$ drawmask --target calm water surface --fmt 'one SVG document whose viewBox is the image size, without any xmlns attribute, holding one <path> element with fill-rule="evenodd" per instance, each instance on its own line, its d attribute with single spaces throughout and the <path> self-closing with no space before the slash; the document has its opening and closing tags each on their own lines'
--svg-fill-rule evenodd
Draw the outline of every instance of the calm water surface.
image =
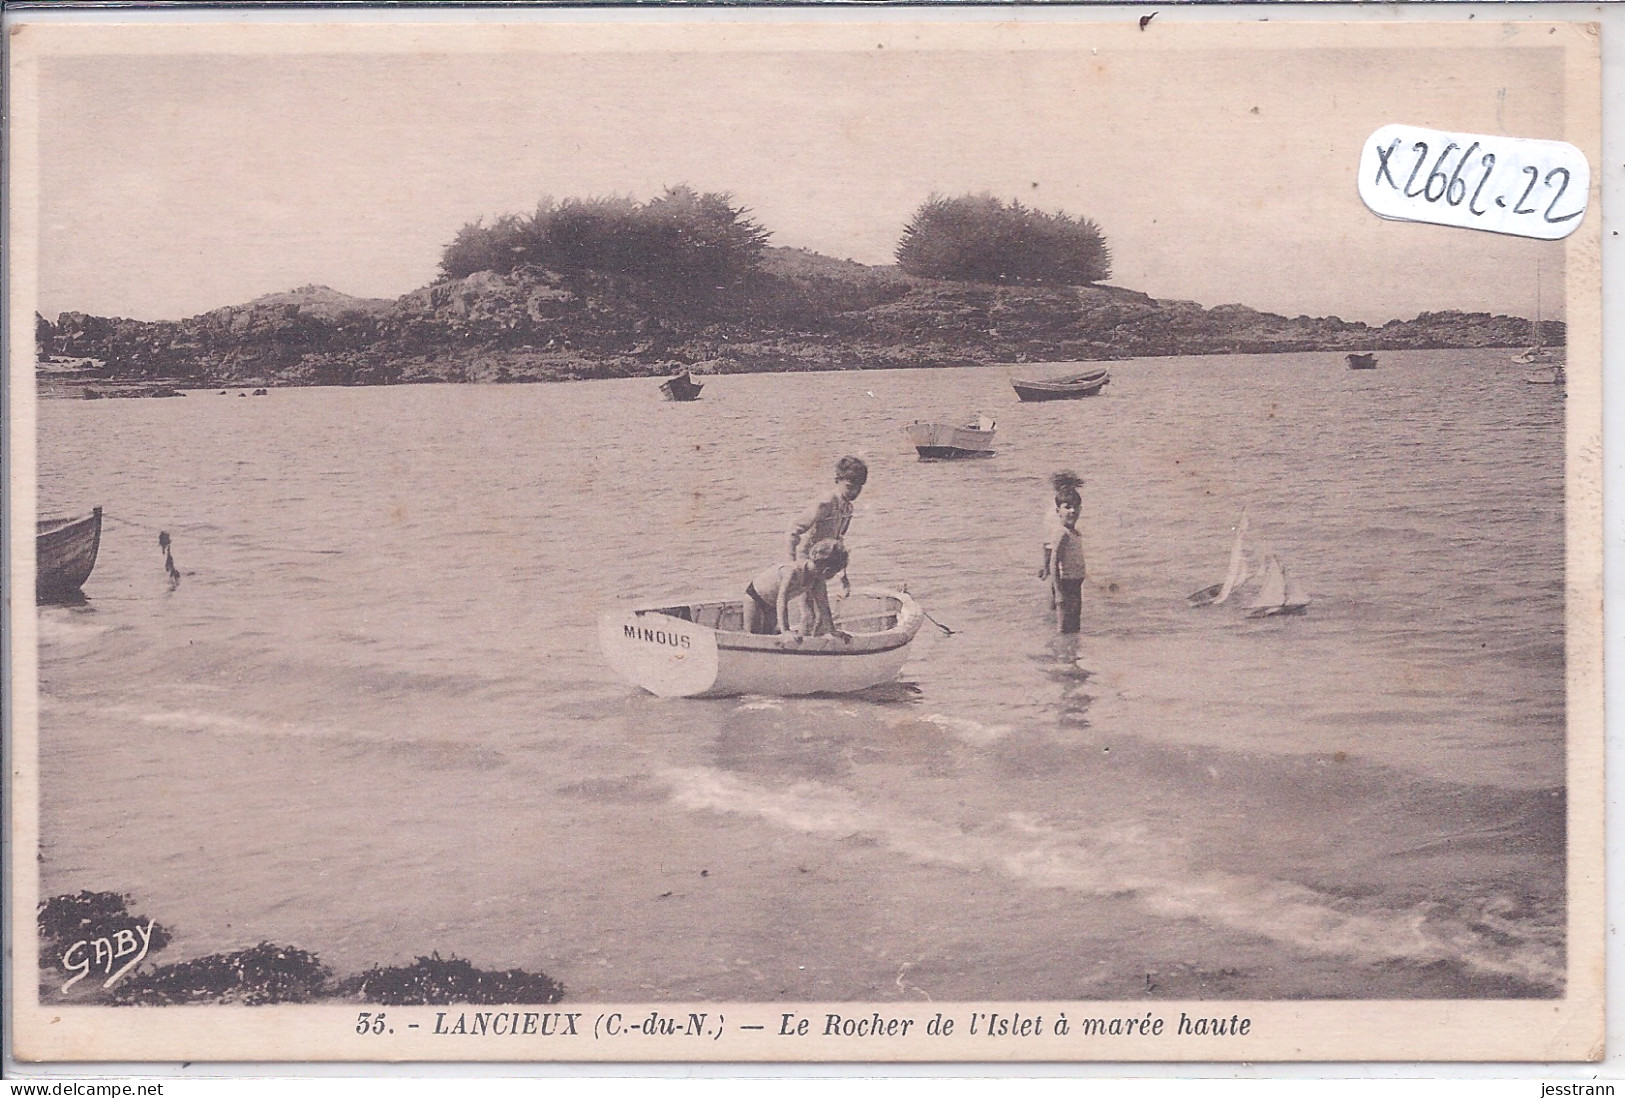
<svg viewBox="0 0 1625 1098">
<path fill-rule="evenodd" d="M 42 895 L 111 888 L 177 932 L 162 961 L 274 941 L 314 950 L 340 973 L 439 953 L 555 975 L 575 1000 L 1497 996 L 1560 994 L 1564 960 L 1562 395 L 1523 382 L 1507 351 L 1385 352 L 1379 371 L 1349 373 L 1338 355 L 1237 356 L 1119 362 L 1101 399 L 1019 406 L 1001 368 L 718 377 L 692 405 L 662 404 L 652 382 L 273 390 L 270 395 L 40 404 L 41 514 L 108 510 L 102 554 L 82 607 L 41 609 Z M 902 580 L 952 637 L 926 629 L 900 684 L 851 698 L 659 700 L 618 681 L 596 651 L 595 617 L 618 601 L 733 592 L 782 552 L 787 523 L 850 450 L 872 465 L 850 536 L 853 581 Z M 1241 506 L 1315 601 L 1305 617 L 1250 622 L 1232 607 L 1190 610 L 1182 596 L 1221 578 Z M 1050 470 L 1084 472 L 1085 628 L 1075 645 L 1057 641 L 1037 571 Z M 901 427 L 978 410 L 999 418 L 998 455 L 969 463 L 919 463 Z M 155 537 L 169 530 L 184 582 L 170 592 Z"/>
</svg>

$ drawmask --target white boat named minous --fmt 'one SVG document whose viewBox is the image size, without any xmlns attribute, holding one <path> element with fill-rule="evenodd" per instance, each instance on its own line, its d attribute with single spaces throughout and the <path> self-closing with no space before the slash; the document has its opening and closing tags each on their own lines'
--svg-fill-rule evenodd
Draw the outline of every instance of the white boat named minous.
<svg viewBox="0 0 1625 1098">
<path fill-rule="evenodd" d="M 599 621 L 600 645 L 611 667 L 632 683 L 662 697 L 730 696 L 743 694 L 792 695 L 853 692 L 894 680 L 908 658 L 911 645 L 924 619 L 924 612 L 906 592 L 877 588 L 856 588 L 848 598 L 837 603 L 834 620 L 850 639 L 829 635 L 798 637 L 791 634 L 759 635 L 743 632 L 743 600 L 706 600 L 606 613 Z"/>
</svg>

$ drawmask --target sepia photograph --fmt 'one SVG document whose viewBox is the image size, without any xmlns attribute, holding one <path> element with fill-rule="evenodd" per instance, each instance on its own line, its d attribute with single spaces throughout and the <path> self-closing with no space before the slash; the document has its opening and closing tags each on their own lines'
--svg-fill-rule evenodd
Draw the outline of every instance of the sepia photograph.
<svg viewBox="0 0 1625 1098">
<path fill-rule="evenodd" d="M 1602 676 L 1600 76 L 1597 26 L 1574 20 L 1251 21 L 1060 9 L 1003 20 L 967 13 L 694 13 L 607 20 L 568 10 L 478 18 L 196 20 L 19 12 L 8 22 L 7 737 L 9 1004 L 18 1060 L 927 1061 L 1591 1060 L 1602 1056 Z"/>
</svg>

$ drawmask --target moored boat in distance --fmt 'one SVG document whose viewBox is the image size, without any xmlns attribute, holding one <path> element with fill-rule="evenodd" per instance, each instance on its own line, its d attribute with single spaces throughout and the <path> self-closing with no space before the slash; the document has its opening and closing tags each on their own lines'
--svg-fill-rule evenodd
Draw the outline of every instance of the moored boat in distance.
<svg viewBox="0 0 1625 1098">
<path fill-rule="evenodd" d="M 1513 358 L 1514 363 L 1522 365 L 1538 365 L 1544 369 L 1525 376 L 1525 381 L 1530 384 L 1550 384 L 1560 386 L 1566 386 L 1566 374 L 1559 350 L 1545 345 L 1542 318 L 1542 311 L 1540 267 L 1537 265 L 1535 318 L 1532 322 L 1532 345 Z"/>
<path fill-rule="evenodd" d="M 1368 370 L 1377 368 L 1377 356 L 1373 353 L 1351 353 L 1346 356 L 1347 367 L 1351 370 Z"/>
<path fill-rule="evenodd" d="M 37 523 L 36 550 L 36 599 L 45 602 L 76 597 L 92 572 L 97 557 L 102 523 L 102 509 L 98 505 L 88 516 L 66 519 L 42 520 Z"/>
<path fill-rule="evenodd" d="M 905 431 L 922 460 L 928 460 L 992 456 L 996 424 L 991 418 L 979 413 L 970 422 L 962 426 L 950 424 L 920 421 L 910 424 Z"/>
<path fill-rule="evenodd" d="M 664 397 L 667 401 L 683 402 L 693 401 L 698 399 L 704 383 L 695 382 L 689 370 L 683 372 L 665 381 L 659 386 Z"/>
<path fill-rule="evenodd" d="M 1110 382 L 1108 369 L 1101 367 L 1077 374 L 1054 379 L 1042 380 L 1010 379 L 1020 401 L 1026 402 L 1064 400 L 1095 396 Z"/>
<path fill-rule="evenodd" d="M 908 658 L 910 647 L 924 619 L 923 611 L 906 592 L 880 588 L 857 588 L 835 609 L 836 624 L 851 636 L 848 641 L 834 636 L 755 635 L 744 632 L 742 600 L 708 600 L 606 613 L 600 619 L 600 645 L 609 664 L 630 682 L 661 697 L 713 697 L 746 694 L 793 696 L 821 693 L 850 693 L 894 680 Z"/>
<path fill-rule="evenodd" d="M 1553 361 L 1537 372 L 1526 375 L 1524 379 L 1527 384 L 1540 385 L 1552 385 L 1560 387 L 1566 386 L 1566 372 L 1562 362 Z"/>
<path fill-rule="evenodd" d="M 1533 365 L 1540 368 L 1524 376 L 1527 384 L 1566 386 L 1566 373 L 1560 348 L 1547 347 L 1543 342 L 1538 312 L 1534 330 L 1534 342 L 1530 347 L 1514 356 L 1513 362 L 1520 365 Z"/>
</svg>

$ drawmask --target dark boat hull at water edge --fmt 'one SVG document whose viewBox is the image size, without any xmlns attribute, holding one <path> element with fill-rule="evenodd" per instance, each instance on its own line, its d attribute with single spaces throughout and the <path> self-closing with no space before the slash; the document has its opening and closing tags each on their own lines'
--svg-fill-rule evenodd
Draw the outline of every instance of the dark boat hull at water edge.
<svg viewBox="0 0 1625 1098">
<path fill-rule="evenodd" d="M 994 451 L 986 449 L 962 449 L 950 446 L 926 446 L 916 447 L 918 455 L 922 460 L 940 460 L 985 458 L 994 456 Z"/>
<path fill-rule="evenodd" d="M 55 601 L 77 597 L 93 570 L 98 552 L 102 521 L 102 509 L 96 506 L 90 515 L 75 519 L 42 521 L 37 524 L 36 545 L 36 601 Z"/>
<path fill-rule="evenodd" d="M 703 387 L 703 383 L 695 382 L 687 372 L 664 381 L 660 387 L 663 396 L 667 401 L 678 402 L 688 402 L 697 400 Z"/>
</svg>

